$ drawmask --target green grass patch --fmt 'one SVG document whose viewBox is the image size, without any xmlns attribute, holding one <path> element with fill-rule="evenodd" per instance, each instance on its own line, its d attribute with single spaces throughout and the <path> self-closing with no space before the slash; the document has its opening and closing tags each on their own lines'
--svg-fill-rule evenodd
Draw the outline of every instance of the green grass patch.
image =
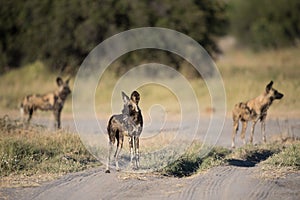
<svg viewBox="0 0 300 200">
<path fill-rule="evenodd" d="M 300 167 L 300 141 L 298 140 L 293 140 L 292 142 L 290 141 L 286 144 L 282 145 L 281 149 L 278 153 L 274 154 L 260 164 L 260 177 L 268 179 L 275 179 L 284 177 L 289 174 L 298 173 L 299 173 Z"/>
<path fill-rule="evenodd" d="M 282 151 L 272 156 L 264 162 L 264 165 L 267 165 L 277 167 L 290 167 L 296 170 L 300 170 L 300 142 L 296 142 L 295 144 L 291 144 L 283 149 Z"/>
<path fill-rule="evenodd" d="M 247 145 L 243 147 L 237 148 L 239 149 L 234 150 L 228 158 L 228 159 L 232 158 L 234 159 L 238 159 L 246 161 L 249 161 L 254 163 L 258 163 L 262 161 L 267 159 L 274 154 L 275 154 L 281 151 L 283 145 L 271 143 L 273 144 L 269 144 L 255 145 L 257 146 L 251 145 Z"/>
<path fill-rule="evenodd" d="M 227 149 L 222 147 L 216 147 L 212 148 L 210 152 L 206 155 L 201 157 L 203 148 L 201 143 L 199 142 L 194 142 L 187 152 L 178 159 L 175 161 L 166 166 L 162 171 L 163 174 L 169 176 L 182 177 L 189 176 L 197 172 L 207 170 L 213 167 L 221 165 L 225 161 L 225 157 L 231 152 Z"/>
<path fill-rule="evenodd" d="M 242 167 L 248 167 L 261 166 L 262 172 L 266 169 L 270 172 L 275 173 L 279 171 L 284 171 L 287 166 L 289 170 L 300 170 L 300 141 L 295 141 L 289 144 L 280 143 L 276 142 L 267 144 L 255 145 L 249 145 L 233 150 L 221 147 L 213 147 L 207 155 L 201 157 L 203 148 L 200 143 L 194 143 L 190 149 L 187 152 L 174 162 L 170 163 L 162 170 L 162 174 L 169 176 L 182 177 L 190 176 L 196 173 L 202 172 L 221 165 L 228 165 Z"/>
</svg>

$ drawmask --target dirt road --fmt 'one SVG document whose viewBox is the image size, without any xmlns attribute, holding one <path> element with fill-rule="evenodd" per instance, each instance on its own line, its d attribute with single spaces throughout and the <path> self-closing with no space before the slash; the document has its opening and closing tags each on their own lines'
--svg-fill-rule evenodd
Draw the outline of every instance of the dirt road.
<svg viewBox="0 0 300 200">
<path fill-rule="evenodd" d="M 62 177 L 57 180 L 43 184 L 39 187 L 27 188 L 12 188 L 0 189 L 0 199 L 10 199 L 31 200 L 77 199 L 231 199 L 295 199 L 300 199 L 300 172 L 296 173 L 290 174 L 283 178 L 273 179 L 261 179 L 259 166 L 240 165 L 233 162 L 223 166 L 216 167 L 203 174 L 199 174 L 186 178 L 165 177 L 153 174 L 130 174 L 113 171 L 109 174 L 105 174 L 103 167 L 78 173 L 70 174 Z M 269 120 L 267 127 L 268 133 L 279 133 L 285 130 L 299 137 L 299 120 Z M 231 123 L 230 119 L 227 119 L 222 133 L 218 139 L 217 144 L 222 146 L 229 147 L 230 143 Z M 256 136 L 256 141 L 260 141 L 260 135 L 258 130 Z"/>
<path fill-rule="evenodd" d="M 281 179 L 271 180 L 264 180 L 258 177 L 259 173 L 256 167 L 221 166 L 215 168 L 204 174 L 198 174 L 188 178 L 178 178 L 164 177 L 153 175 L 134 175 L 114 172 L 106 175 L 103 168 L 100 168 L 74 174 L 67 175 L 55 181 L 41 185 L 41 187 L 31 188 L 7 189 L 2 191 L 3 199 L 38 200 L 73 199 L 170 199 L 263 199 L 270 199 L 274 200 L 279 199 L 299 199 L 300 195 L 300 174 L 293 174 Z"/>
</svg>

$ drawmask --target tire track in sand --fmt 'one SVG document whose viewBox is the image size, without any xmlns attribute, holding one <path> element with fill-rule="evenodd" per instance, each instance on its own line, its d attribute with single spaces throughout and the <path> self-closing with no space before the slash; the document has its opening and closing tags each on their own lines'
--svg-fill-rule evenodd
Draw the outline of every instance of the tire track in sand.
<svg viewBox="0 0 300 200">
<path fill-rule="evenodd" d="M 220 197 L 220 193 L 222 193 L 222 187 L 223 189 L 225 184 L 226 186 L 226 181 L 228 177 L 232 176 L 235 172 L 234 168 L 230 166 L 225 166 L 221 167 L 218 167 L 212 171 L 210 171 L 206 174 L 200 174 L 191 182 L 190 186 L 181 193 L 180 198 L 181 199 L 219 199 Z"/>
<path fill-rule="evenodd" d="M 252 187 L 252 192 L 251 190 L 247 198 L 248 199 L 256 199 L 258 200 L 263 199 L 267 199 L 267 198 L 269 195 L 274 189 L 275 188 L 273 184 L 268 184 L 264 181 L 260 181 L 258 184 L 257 183 L 253 189 Z"/>
<path fill-rule="evenodd" d="M 265 199 L 279 200 L 286 199 L 299 199 L 300 195 L 300 174 L 298 173 L 291 175 L 287 178 L 283 178 L 270 180 L 263 179 L 259 177 L 258 168 L 257 166 L 253 167 L 222 166 L 221 166 L 212 169 L 205 174 L 201 174 L 195 175 L 189 183 L 181 193 L 178 199 L 207 199 L 211 200 L 228 199 L 232 200 L 239 199 L 258 199 L 256 200 Z"/>
</svg>

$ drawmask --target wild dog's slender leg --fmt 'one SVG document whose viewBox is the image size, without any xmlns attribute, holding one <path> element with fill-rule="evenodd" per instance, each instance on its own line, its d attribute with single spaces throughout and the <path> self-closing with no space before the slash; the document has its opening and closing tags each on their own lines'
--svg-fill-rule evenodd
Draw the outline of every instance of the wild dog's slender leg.
<svg viewBox="0 0 300 200">
<path fill-rule="evenodd" d="M 232 148 L 235 148 L 235 137 L 239 127 L 239 118 L 235 117 L 233 117 L 233 125 L 232 140 L 232 146 L 231 144 Z"/>
<path fill-rule="evenodd" d="M 33 113 L 33 108 L 30 108 L 28 113 L 29 115 L 27 122 L 29 123 L 32 117 Z"/>
<path fill-rule="evenodd" d="M 112 117 L 109 121 L 109 123 L 107 129 L 108 136 L 109 140 L 108 145 L 109 145 L 107 161 L 107 164 L 105 173 L 110 173 L 110 164 L 111 154 L 113 150 L 113 148 L 115 141 L 116 140 L 119 133 L 118 134 L 118 130 L 115 130 L 111 128 L 112 124 L 111 123 Z"/>
<path fill-rule="evenodd" d="M 131 163 L 133 164 L 135 165 L 133 165 L 135 169 L 136 167 L 136 137 L 134 136 L 132 136 L 132 143 L 133 147 L 132 145 L 133 151 L 133 159 L 135 161 Z"/>
<path fill-rule="evenodd" d="M 29 111 L 27 106 L 21 105 L 20 111 L 21 115 L 21 119 L 23 123 L 26 122 L 26 115 L 29 114 Z"/>
<path fill-rule="evenodd" d="M 115 154 L 115 160 L 116 166 L 116 170 L 119 171 L 118 158 L 121 150 L 123 146 L 123 141 L 124 137 L 122 133 L 119 137 L 118 139 L 117 137 L 117 148 Z"/>
<path fill-rule="evenodd" d="M 117 155 L 119 148 L 119 139 L 117 136 L 117 146 L 115 151 L 114 156 L 115 161 L 116 169 L 119 170 L 118 164 Z"/>
<path fill-rule="evenodd" d="M 136 167 L 139 168 L 140 167 L 139 156 L 139 136 L 137 136 L 136 139 Z"/>
<path fill-rule="evenodd" d="M 109 141 L 109 149 L 108 153 L 107 164 L 105 173 L 110 173 L 110 169 L 109 168 L 110 164 L 110 160 L 111 154 L 113 147 L 113 142 L 111 141 Z"/>
<path fill-rule="evenodd" d="M 263 142 L 266 143 L 266 139 L 265 130 L 265 122 L 264 119 L 261 123 L 261 131 L 263 139 Z"/>
<path fill-rule="evenodd" d="M 20 109 L 20 113 L 22 122 L 24 122 L 24 108 L 22 104 L 22 107 Z"/>
<path fill-rule="evenodd" d="M 243 141 L 244 146 L 246 143 L 245 135 L 247 127 L 248 122 L 246 121 L 242 121 L 242 126 L 241 137 Z"/>
<path fill-rule="evenodd" d="M 57 108 L 59 109 L 54 108 L 54 111 L 53 111 L 55 119 L 55 128 L 60 129 L 61 127 L 61 112 L 62 108 Z"/>
<path fill-rule="evenodd" d="M 252 145 L 253 141 L 253 138 L 254 134 L 255 126 L 258 120 L 259 119 L 257 119 L 253 121 L 252 124 L 250 136 L 250 142 Z"/>
<path fill-rule="evenodd" d="M 137 149 L 136 144 L 136 136 L 131 137 L 133 138 L 133 147 L 134 161 L 135 166 L 133 167 L 137 168 L 137 160 L 136 147 Z"/>
<path fill-rule="evenodd" d="M 133 148 L 133 136 L 130 136 L 129 139 L 130 155 L 130 164 L 133 165 L 133 159 L 134 155 Z"/>
<path fill-rule="evenodd" d="M 261 118 L 261 132 L 264 143 L 266 143 L 265 127 L 265 125 L 266 115 L 263 115 Z"/>
<path fill-rule="evenodd" d="M 24 107 L 21 107 L 20 109 L 21 117 L 21 121 L 24 128 L 25 126 L 25 118 Z"/>
</svg>

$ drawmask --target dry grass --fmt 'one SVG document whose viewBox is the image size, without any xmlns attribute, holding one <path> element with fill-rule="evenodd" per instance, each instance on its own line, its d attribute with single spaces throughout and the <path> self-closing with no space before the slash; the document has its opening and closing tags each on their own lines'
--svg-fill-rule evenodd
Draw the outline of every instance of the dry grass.
<svg viewBox="0 0 300 200">
<path fill-rule="evenodd" d="M 4 114 L 12 110 L 18 110 L 21 101 L 24 96 L 30 94 L 35 93 L 42 94 L 53 91 L 57 89 L 56 78 L 58 75 L 48 71 L 44 65 L 40 62 L 36 62 L 34 63 L 15 70 L 12 70 L 3 75 L 0 75 L 1 82 L 0 87 L 0 108 L 2 112 L 0 114 Z M 71 98 L 68 98 L 65 104 L 64 111 L 71 112 Z M 74 80 L 71 79 L 70 84 L 72 86 Z M 61 77 L 65 78 L 68 76 L 63 76 Z"/>
<path fill-rule="evenodd" d="M 293 173 L 299 172 L 300 168 L 300 143 L 299 138 L 285 138 L 284 140 L 280 139 L 275 139 L 269 143 L 265 144 L 257 145 L 247 145 L 243 147 L 236 149 L 232 153 L 227 155 L 226 160 L 230 165 L 234 165 L 246 167 L 251 167 L 258 166 L 257 171 L 259 177 L 271 179 L 277 178 L 281 178 L 288 174 Z"/>
<path fill-rule="evenodd" d="M 42 182 L 54 179 L 66 173 L 84 170 L 91 167 L 98 166 L 99 164 L 84 147 L 78 135 L 62 131 L 50 132 L 41 126 L 29 126 L 24 129 L 23 124 L 6 116 L 0 119 L 0 156 L 1 162 L 0 169 L 1 183 L 0 187 L 37 186 Z M 181 177 L 189 176 L 196 173 L 206 171 L 216 166 L 223 165 L 238 165 L 242 164 L 245 167 L 251 167 L 259 164 L 261 173 L 263 177 L 281 177 L 286 174 L 292 172 L 299 171 L 300 167 L 300 145 L 299 140 L 282 140 L 256 146 L 248 145 L 237 149 L 233 151 L 222 147 L 213 147 L 207 155 L 202 156 L 202 151 L 206 148 L 200 141 L 196 141 L 191 144 L 188 149 L 179 149 L 184 146 L 182 142 L 173 146 L 169 145 L 174 136 L 171 132 L 164 135 L 161 134 L 153 140 L 144 141 L 141 159 L 141 169 L 145 172 L 156 171 L 163 175 Z M 128 159 L 128 155 L 123 152 L 122 157 Z M 155 141 L 160 141 L 159 145 L 154 145 Z M 160 148 L 168 143 L 167 148 Z"/>
<path fill-rule="evenodd" d="M 300 59 L 298 55 L 300 54 L 300 47 L 262 52 L 258 53 L 243 49 L 233 48 L 225 49 L 225 54 L 216 63 L 221 73 L 225 86 L 228 112 L 230 112 L 235 103 L 247 100 L 257 96 L 263 91 L 266 84 L 271 80 L 275 82 L 274 87 L 285 94 L 284 98 L 280 102 L 276 102 L 276 109 L 270 108 L 271 117 L 274 114 L 298 117 L 300 116 L 300 111 L 294 108 L 300 108 L 300 102 L 295 94 L 299 94 L 300 90 L 300 81 L 299 77 L 300 71 Z M 44 93 L 49 91 L 53 91 L 56 87 L 55 79 L 57 75 L 46 70 L 42 63 L 37 62 L 22 68 L 11 71 L 1 76 L 1 82 L 10 84 L 1 84 L 0 89 L 0 108 L 2 111 L 17 110 L 17 106 L 24 95 L 32 93 Z M 180 113 L 180 101 L 166 88 L 156 85 L 145 85 L 138 88 L 142 98 L 140 104 L 142 110 L 146 111 L 150 109 L 152 105 L 157 104 L 164 106 L 167 112 L 173 115 Z M 112 114 L 111 105 L 112 92 L 120 77 L 117 77 L 114 72 L 108 70 L 101 79 L 95 93 L 96 111 L 100 118 L 107 117 Z M 204 81 L 191 79 L 190 83 L 198 99 L 200 112 L 205 113 L 211 109 L 210 95 Z M 67 113 L 71 113 L 72 109 L 71 96 L 67 101 L 63 112 Z M 181 87 L 181 83 L 173 79 L 172 85 L 177 88 Z M 73 77 L 70 84 L 72 90 L 75 77 Z M 129 93 L 132 91 L 124 91 Z"/>
<path fill-rule="evenodd" d="M 261 176 L 265 178 L 274 178 L 283 177 L 288 174 L 292 173 L 299 172 L 300 168 L 300 140 L 296 140 L 291 143 L 290 141 L 288 145 L 282 147 L 282 150 L 278 153 L 273 155 L 266 160 L 266 161 L 262 162 L 261 169 Z"/>
<path fill-rule="evenodd" d="M 9 186 L 16 185 L 16 181 L 21 185 L 37 184 L 41 181 L 52 179 L 66 173 L 80 171 L 99 164 L 84 147 L 78 135 L 62 131 L 51 132 L 40 126 L 29 126 L 24 129 L 23 124 L 16 120 L 10 119 L 7 115 L 6 117 L 0 118 L 0 158 L 1 162 L 0 167 L 1 186 Z"/>
</svg>

